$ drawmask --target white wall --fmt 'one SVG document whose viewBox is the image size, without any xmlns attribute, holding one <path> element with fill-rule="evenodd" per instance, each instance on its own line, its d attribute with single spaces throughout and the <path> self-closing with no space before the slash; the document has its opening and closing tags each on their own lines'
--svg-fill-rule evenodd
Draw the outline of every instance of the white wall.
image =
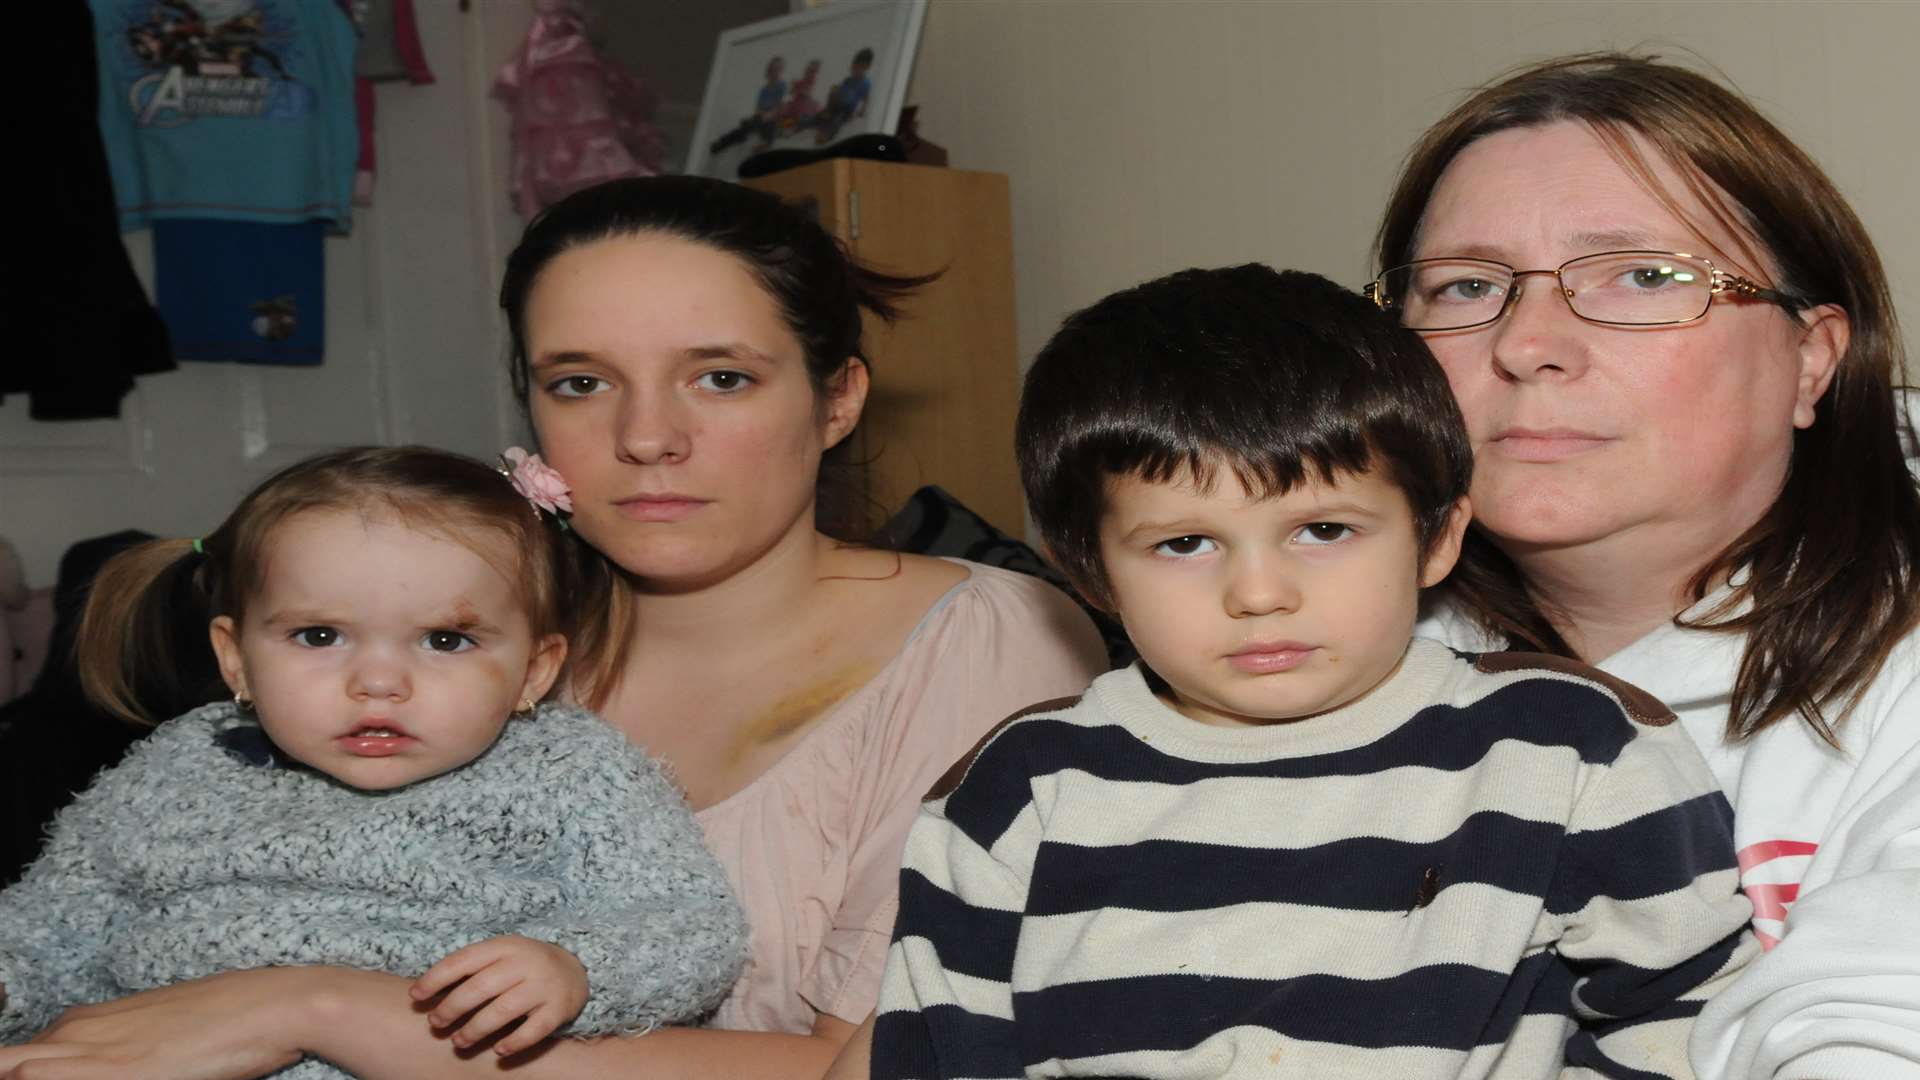
<svg viewBox="0 0 1920 1080">
<path fill-rule="evenodd" d="M 1355 287 L 1367 278 L 1369 242 L 1396 166 L 1414 138 L 1474 85 L 1515 64 L 1566 52 L 1650 44 L 1671 58 L 1697 64 L 1689 49 L 1717 66 L 1824 165 L 1864 219 L 1886 260 L 1899 307 L 1920 319 L 1920 222 L 1913 179 L 1919 170 L 1920 4 L 1909 2 L 1451 2 L 1227 2 L 1223 0 L 933 0 L 908 99 L 921 105 L 922 133 L 950 149 L 953 165 L 1005 172 L 1012 177 L 1020 348 L 1025 363 L 1065 315 L 1115 289 L 1180 268 L 1255 260 L 1319 271 Z"/>
</svg>

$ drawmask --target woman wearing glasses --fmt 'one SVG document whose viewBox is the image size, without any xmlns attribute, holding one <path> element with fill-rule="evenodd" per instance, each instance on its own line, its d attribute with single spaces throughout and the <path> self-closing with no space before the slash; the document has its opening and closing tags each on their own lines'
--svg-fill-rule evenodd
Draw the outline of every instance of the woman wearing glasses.
<svg viewBox="0 0 1920 1080">
<path fill-rule="evenodd" d="M 1596 54 L 1544 62 L 1484 89 L 1435 125 L 1412 152 L 1377 235 L 1381 273 L 1369 293 L 1426 337 L 1461 401 L 1478 459 L 1472 492 L 1476 527 L 1429 631 L 1471 648 L 1511 646 L 1578 656 L 1667 700 L 1707 755 L 1734 806 L 1739 868 L 1766 954 L 1699 1016 L 1692 1053 L 1703 1078 L 1920 1076 L 1920 680 L 1920 501 L 1898 437 L 1908 429 L 1893 386 L 1902 348 L 1881 264 L 1860 223 L 1820 168 L 1744 100 L 1699 75 L 1641 58 Z"/>
</svg>

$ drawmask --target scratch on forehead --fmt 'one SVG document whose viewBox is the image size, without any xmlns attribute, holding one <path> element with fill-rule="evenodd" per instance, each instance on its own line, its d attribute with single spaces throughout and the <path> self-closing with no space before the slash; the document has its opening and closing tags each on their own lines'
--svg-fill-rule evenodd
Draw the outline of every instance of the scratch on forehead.
<svg viewBox="0 0 1920 1080">
<path fill-rule="evenodd" d="M 450 613 L 436 621 L 446 628 L 463 632 L 487 629 L 491 628 L 470 600 L 463 597 L 456 601 Z"/>
</svg>

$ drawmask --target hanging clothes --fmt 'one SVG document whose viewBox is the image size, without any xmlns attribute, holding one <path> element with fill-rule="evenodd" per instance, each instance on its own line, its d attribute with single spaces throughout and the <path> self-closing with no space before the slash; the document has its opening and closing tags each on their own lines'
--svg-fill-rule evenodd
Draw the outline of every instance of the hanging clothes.
<svg viewBox="0 0 1920 1080">
<path fill-rule="evenodd" d="M 312 364 L 321 362 L 325 308 L 322 234 L 349 230 L 359 136 L 352 79 L 358 32 L 342 0 L 91 0 L 102 57 L 100 127 L 107 144 L 123 230 L 154 227 L 156 293 L 180 359 Z"/>
<path fill-rule="evenodd" d="M 350 226 L 352 184 L 358 141 L 353 94 L 353 63 L 357 40 L 351 17 L 338 0 L 91 0 L 100 55 L 100 129 L 106 142 L 123 232 L 166 218 L 204 218 L 281 223 L 325 220 L 343 233 Z"/>
<path fill-rule="evenodd" d="M 360 20 L 361 34 L 360 48 L 355 61 L 355 76 L 375 83 L 405 81 L 415 85 L 426 85 L 434 82 L 419 34 L 412 0 L 358 0 L 365 8 Z"/>
<path fill-rule="evenodd" d="M 134 272 L 120 237 L 108 161 L 97 124 L 100 87 L 93 20 L 86 5 L 60 3 L 41 6 L 36 42 L 55 62 L 44 67 L 33 113 L 44 127 L 34 142 L 37 168 L 26 182 L 32 197 L 31 212 L 18 215 L 24 241 L 8 257 L 15 266 L 5 310 L 9 359 L 0 362 L 0 396 L 26 393 L 29 416 L 37 421 L 118 417 L 122 398 L 134 387 L 133 376 L 173 370 L 166 330 Z"/>
<path fill-rule="evenodd" d="M 183 360 L 307 366 L 320 364 L 324 354 L 325 295 L 323 246 L 328 223 L 319 220 L 290 224 L 195 219 L 161 219 L 152 224 L 158 304 L 173 338 L 175 358 Z"/>
<path fill-rule="evenodd" d="M 511 118 L 510 190 L 516 209 L 524 218 L 576 191 L 614 178 L 658 175 L 665 151 L 665 138 L 652 121 L 654 98 L 645 82 L 600 54 L 588 39 L 581 12 L 573 0 L 534 0 L 535 17 L 524 44 L 497 77 L 493 93 L 507 105 Z"/>
<path fill-rule="evenodd" d="M 361 37 L 355 61 L 355 98 L 359 144 L 354 187 L 355 205 L 371 206 L 376 166 L 375 128 L 376 118 L 376 83 L 405 81 L 415 86 L 432 84 L 436 79 L 429 67 L 417 27 L 412 0 L 354 0 Z"/>
</svg>

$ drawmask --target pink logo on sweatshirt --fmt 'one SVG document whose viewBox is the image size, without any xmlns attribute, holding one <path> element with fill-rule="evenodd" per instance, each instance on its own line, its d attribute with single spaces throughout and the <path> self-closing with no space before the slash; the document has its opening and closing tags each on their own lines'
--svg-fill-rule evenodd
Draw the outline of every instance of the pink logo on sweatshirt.
<svg viewBox="0 0 1920 1080">
<path fill-rule="evenodd" d="M 1805 870 L 1805 860 L 1778 867 L 1768 876 L 1778 878 L 1783 872 L 1793 874 L 1794 880 L 1762 882 L 1748 880 L 1755 869 L 1780 860 L 1810 858 L 1818 849 L 1818 843 L 1792 840 L 1769 840 L 1748 845 L 1737 853 L 1743 887 L 1754 908 L 1755 935 L 1764 949 L 1769 950 L 1777 944 L 1784 933 L 1784 921 L 1800 890 L 1799 875 Z"/>
</svg>

